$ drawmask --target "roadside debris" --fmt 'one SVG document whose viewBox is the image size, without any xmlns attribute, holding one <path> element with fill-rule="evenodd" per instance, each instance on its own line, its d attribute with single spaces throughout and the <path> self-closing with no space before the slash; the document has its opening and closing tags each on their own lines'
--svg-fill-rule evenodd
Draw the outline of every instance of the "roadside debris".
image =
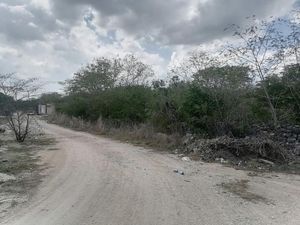
<svg viewBox="0 0 300 225">
<path fill-rule="evenodd" d="M 3 146 L 1 147 L 0 148 L 0 152 L 4 152 L 7 151 L 7 148 Z"/>
<path fill-rule="evenodd" d="M 215 161 L 217 161 L 221 163 L 222 164 L 227 164 L 228 162 L 228 161 L 222 158 L 216 158 Z"/>
<path fill-rule="evenodd" d="M 182 157 L 182 161 L 187 161 L 188 162 L 192 160 L 188 157 Z"/>
<path fill-rule="evenodd" d="M 175 149 L 173 152 L 174 154 L 178 154 L 179 153 L 179 149 Z"/>
<path fill-rule="evenodd" d="M 173 172 L 176 173 L 181 174 L 179 175 L 184 175 L 184 172 L 180 170 L 176 169 L 174 169 Z"/>
<path fill-rule="evenodd" d="M 268 164 L 272 166 L 276 165 L 272 162 L 268 160 L 263 159 L 259 159 L 256 161 L 263 163 Z"/>
<path fill-rule="evenodd" d="M 15 176 L 8 175 L 3 173 L 0 173 L 0 183 L 2 183 L 13 180 L 16 180 Z"/>
<path fill-rule="evenodd" d="M 294 161 L 289 163 L 289 165 L 300 165 L 300 160 L 296 161 Z"/>
<path fill-rule="evenodd" d="M 5 133 L 6 130 L 4 126 L 0 126 L 0 133 Z"/>
</svg>

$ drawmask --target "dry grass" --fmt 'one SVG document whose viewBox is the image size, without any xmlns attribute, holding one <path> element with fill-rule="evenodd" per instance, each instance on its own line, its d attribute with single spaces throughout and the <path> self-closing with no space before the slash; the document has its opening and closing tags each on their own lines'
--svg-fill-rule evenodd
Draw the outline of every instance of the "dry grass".
<svg viewBox="0 0 300 225">
<path fill-rule="evenodd" d="M 168 150 L 176 148 L 182 143 L 182 137 L 177 134 L 168 135 L 163 133 L 156 132 L 152 126 L 147 124 L 131 125 L 123 125 L 116 127 L 110 123 L 105 122 L 100 118 L 96 123 L 92 123 L 84 120 L 73 117 L 69 117 L 63 114 L 55 114 L 48 117 L 48 122 L 53 123 L 77 130 L 90 132 L 96 134 L 103 135 L 123 141 L 138 145 L 152 147 L 161 150 Z"/>
<path fill-rule="evenodd" d="M 0 154 L 0 173 L 3 175 L 8 175 L 13 179 L 3 180 L 0 183 L 0 218 L 4 216 L 9 209 L 20 203 L 26 202 L 42 179 L 41 171 L 46 167 L 40 164 L 40 160 L 37 154 L 39 150 L 44 150 L 53 147 L 54 143 L 54 140 L 41 135 L 36 138 L 27 140 L 23 143 L 17 143 L 13 138 L 11 134 L 8 133 L 1 135 L 2 144 Z"/>
</svg>

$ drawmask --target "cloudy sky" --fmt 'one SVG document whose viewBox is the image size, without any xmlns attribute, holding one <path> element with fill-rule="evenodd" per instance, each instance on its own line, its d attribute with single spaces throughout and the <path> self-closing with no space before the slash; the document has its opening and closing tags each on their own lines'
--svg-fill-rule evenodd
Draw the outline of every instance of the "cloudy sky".
<svg viewBox="0 0 300 225">
<path fill-rule="evenodd" d="M 233 23 L 241 25 L 245 24 L 245 16 L 255 15 L 259 18 L 266 18 L 270 16 L 284 17 L 294 8 L 299 6 L 299 0 L 151 0 L 0 0 L 0 73 L 16 72 L 21 77 L 38 77 L 49 85 L 44 88 L 48 91 L 57 91 L 60 87 L 57 82 L 70 78 L 74 72 L 94 58 L 102 56 L 112 57 L 117 55 L 122 56 L 132 52 L 146 63 L 152 65 L 159 77 L 165 76 L 168 66 L 191 50 L 200 45 L 210 48 L 214 48 L 232 36 L 229 32 L 224 32 L 224 28 Z"/>
</svg>

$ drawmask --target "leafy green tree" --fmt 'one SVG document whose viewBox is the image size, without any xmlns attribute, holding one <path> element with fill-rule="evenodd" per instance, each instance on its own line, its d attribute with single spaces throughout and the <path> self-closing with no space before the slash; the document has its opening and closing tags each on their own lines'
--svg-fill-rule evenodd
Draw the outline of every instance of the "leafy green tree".
<svg viewBox="0 0 300 225">
<path fill-rule="evenodd" d="M 140 86 L 128 86 L 124 87 L 117 87 L 113 89 L 108 90 L 104 92 L 100 95 L 95 98 L 94 102 L 94 106 L 96 109 L 98 118 L 100 116 L 104 119 L 122 123 L 142 123 L 146 121 L 148 117 L 148 105 L 151 100 L 152 95 L 150 87 Z M 98 119 L 97 117 L 93 119 Z"/>
<path fill-rule="evenodd" d="M 81 93 L 96 94 L 104 90 L 114 87 L 116 84 L 117 79 L 121 72 L 121 65 L 119 59 L 112 59 L 112 60 L 104 58 L 98 58 L 93 63 L 89 64 L 76 73 L 72 79 L 66 81 L 66 93 Z"/>
<path fill-rule="evenodd" d="M 217 67 L 209 67 L 198 71 L 193 76 L 193 84 L 198 86 L 202 91 L 210 96 L 210 100 L 214 102 L 215 106 L 215 113 L 214 115 L 219 134 L 227 134 L 240 133 L 238 132 L 234 131 L 240 129 L 244 131 L 249 125 L 249 116 L 247 112 L 249 107 L 245 103 L 249 101 L 246 96 L 251 91 L 252 81 L 249 71 L 249 68 L 240 66 L 230 66 Z"/>
<path fill-rule="evenodd" d="M 60 101 L 62 97 L 62 95 L 56 92 L 52 92 L 54 93 L 46 93 L 42 94 L 40 98 L 39 97 L 39 102 L 44 104 L 51 103 L 56 103 Z"/>
<path fill-rule="evenodd" d="M 252 79 L 249 76 L 249 68 L 241 66 L 225 66 L 221 67 L 211 67 L 204 69 L 202 69 L 193 74 L 193 80 L 199 85 L 206 88 L 219 89 L 236 89 L 234 90 L 241 89 L 247 87 L 251 83 Z"/>
<path fill-rule="evenodd" d="M 90 104 L 91 99 L 85 94 L 73 94 L 62 98 L 63 99 L 59 102 L 56 102 L 56 110 L 59 112 L 67 114 L 67 115 L 76 117 L 84 119 L 89 119 L 89 115 L 88 111 L 90 107 L 91 109 L 91 102 Z"/>
<path fill-rule="evenodd" d="M 215 135 L 217 129 L 216 124 L 217 117 L 216 112 L 217 114 L 217 104 L 215 100 L 208 93 L 204 92 L 202 88 L 196 85 L 192 85 L 186 95 L 184 103 L 183 103 L 181 111 L 184 117 L 184 119 L 193 132 L 200 133 L 205 135 L 207 134 L 211 136 Z M 220 102 L 217 103 L 221 104 Z"/>
<path fill-rule="evenodd" d="M 153 71 L 151 67 L 138 60 L 134 55 L 128 55 L 123 58 L 117 58 L 113 59 L 101 58 L 94 60 L 94 62 L 89 64 L 85 67 L 75 73 L 73 78 L 65 82 L 66 92 L 72 94 L 76 93 L 80 93 L 93 94 L 94 95 L 111 88 L 118 87 L 116 86 L 144 85 L 149 77 L 153 76 Z"/>
</svg>

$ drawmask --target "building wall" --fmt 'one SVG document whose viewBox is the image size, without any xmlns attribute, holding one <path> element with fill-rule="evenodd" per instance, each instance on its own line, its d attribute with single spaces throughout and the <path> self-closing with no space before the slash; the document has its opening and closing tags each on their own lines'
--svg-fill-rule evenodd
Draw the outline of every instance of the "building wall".
<svg viewBox="0 0 300 225">
<path fill-rule="evenodd" d="M 49 115 L 55 113 L 55 105 L 53 104 L 39 104 L 38 107 L 38 114 L 41 115 Z"/>
<path fill-rule="evenodd" d="M 47 108 L 45 109 L 47 109 L 46 114 L 49 115 L 55 113 L 55 106 L 52 104 L 47 104 Z"/>
<path fill-rule="evenodd" d="M 38 107 L 38 114 L 41 115 L 45 115 L 47 112 L 47 106 L 45 105 L 39 104 Z"/>
</svg>

